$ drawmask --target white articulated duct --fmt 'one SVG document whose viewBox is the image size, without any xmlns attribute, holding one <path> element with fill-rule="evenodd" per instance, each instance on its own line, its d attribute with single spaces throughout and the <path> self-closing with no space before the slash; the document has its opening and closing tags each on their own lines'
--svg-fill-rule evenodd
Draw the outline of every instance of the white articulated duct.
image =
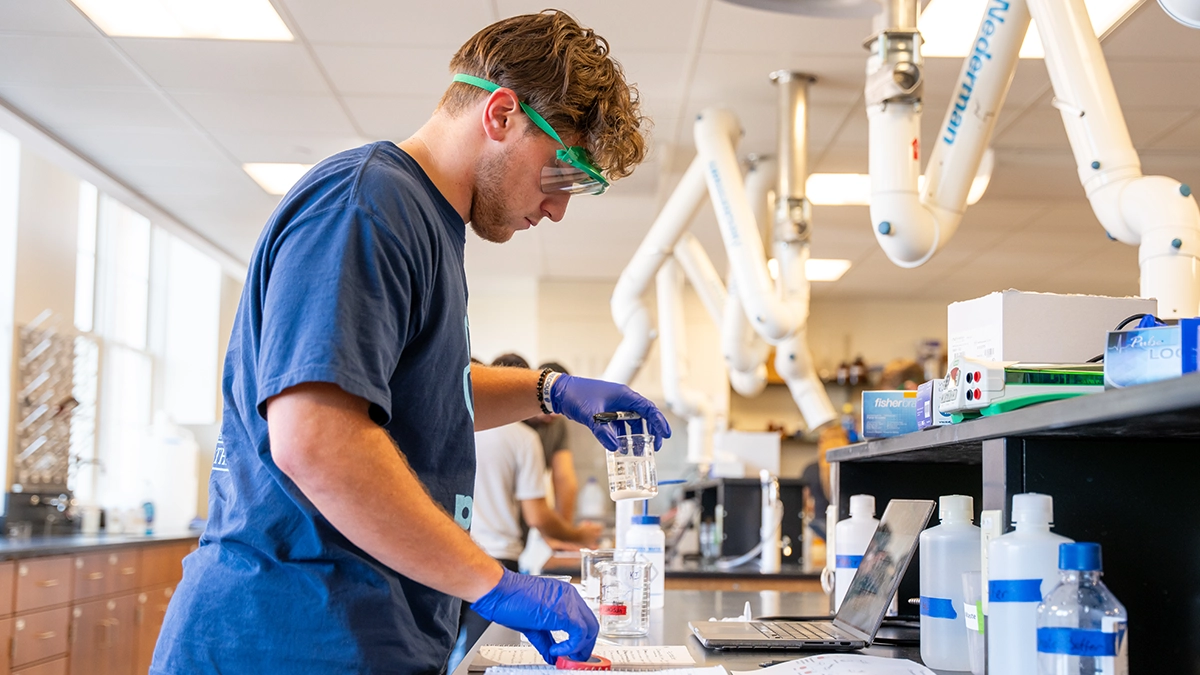
<svg viewBox="0 0 1200 675">
<path fill-rule="evenodd" d="M 1190 317 L 1200 315 L 1200 211 L 1189 187 L 1167 177 L 1143 177 L 1138 155 L 1132 144 L 1106 62 L 1082 0 L 1030 0 L 1029 7 L 1042 35 L 1046 65 L 1055 93 L 1054 105 L 1060 110 L 1077 165 L 1079 176 L 1096 216 L 1110 236 L 1130 245 L 1139 245 L 1140 295 L 1159 300 L 1158 316 L 1169 318 Z"/>
<path fill-rule="evenodd" d="M 705 109 L 698 117 L 694 129 L 695 141 L 706 181 L 732 271 L 747 315 L 756 332 L 769 342 L 777 342 L 787 337 L 799 323 L 792 310 L 776 296 L 767 268 L 765 252 L 735 154 L 735 147 L 741 133 L 736 117 L 729 110 Z"/>
<path fill-rule="evenodd" d="M 674 259 L 666 259 L 658 270 L 655 281 L 658 312 L 660 360 L 664 397 L 668 407 L 674 413 L 688 420 L 688 461 L 695 463 L 711 461 L 712 451 L 713 407 L 707 396 L 687 385 L 688 370 L 683 296 L 684 278 Z"/>
<path fill-rule="evenodd" d="M 604 380 L 628 384 L 641 368 L 654 337 L 651 320 L 642 298 L 656 272 L 668 256 L 704 201 L 705 185 L 702 162 L 698 158 L 693 161 L 622 273 L 614 289 L 610 304 L 613 319 L 622 334 L 622 340 L 602 376 Z"/>
<path fill-rule="evenodd" d="M 676 261 L 682 269 L 687 280 L 696 291 L 704 307 L 715 324 L 720 324 L 724 307 L 727 301 L 726 288 L 703 246 L 695 236 L 690 233 L 684 233 L 675 247 L 673 253 Z"/>
<path fill-rule="evenodd" d="M 720 325 L 722 353 L 728 370 L 732 388 L 741 396 L 752 398 L 761 394 L 766 387 L 767 371 L 766 361 L 771 349 L 754 330 L 745 314 L 735 279 L 731 273 L 727 279 L 727 297 Z M 777 163 L 769 159 L 753 159 L 745 178 L 746 192 L 761 236 L 769 236 L 770 226 L 773 220 L 772 189 L 777 177 Z"/>
<path fill-rule="evenodd" d="M 894 264 L 908 269 L 924 264 L 953 236 L 962 218 L 973 181 L 979 172 L 995 122 L 1012 80 L 1019 49 L 1029 25 L 1029 14 L 1023 0 L 989 0 L 969 56 L 965 60 L 927 167 L 924 188 L 918 191 L 922 148 L 920 133 L 922 84 L 920 80 L 920 36 L 907 25 L 899 26 L 895 33 L 885 31 L 869 44 L 872 52 L 867 65 L 867 109 L 869 124 L 869 170 L 871 178 L 871 219 L 877 242 Z M 894 73 L 914 73 L 907 89 L 900 88 Z M 914 10 L 894 13 L 914 17 Z M 916 0 L 903 0 L 907 9 Z"/>
<path fill-rule="evenodd" d="M 802 324 L 786 339 L 776 345 L 775 370 L 785 382 L 809 429 L 817 429 L 835 420 L 837 415 L 826 390 L 814 368 L 812 356 L 807 343 L 806 324 Z M 780 266 L 780 284 L 787 300 L 807 315 L 809 302 L 809 285 L 804 271 L 808 253 L 807 245 L 789 247 L 781 243 L 776 243 L 776 251 Z"/>
</svg>

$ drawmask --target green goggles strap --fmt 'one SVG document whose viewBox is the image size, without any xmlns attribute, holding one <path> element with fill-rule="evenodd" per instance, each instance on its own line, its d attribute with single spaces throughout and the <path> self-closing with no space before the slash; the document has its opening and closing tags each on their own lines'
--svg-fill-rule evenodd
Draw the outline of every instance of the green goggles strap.
<svg viewBox="0 0 1200 675">
<path fill-rule="evenodd" d="M 599 170 L 593 166 L 587 152 L 584 148 L 578 146 L 568 147 L 549 123 L 531 107 L 524 102 L 519 101 L 521 108 L 537 127 L 541 129 L 562 146 L 556 153 L 558 159 L 580 170 L 601 185 L 608 186 L 608 182 Z M 482 89 L 490 93 L 495 92 L 500 86 L 487 80 L 467 74 L 460 73 L 453 76 L 453 81 L 468 84 Z"/>
<path fill-rule="evenodd" d="M 556 132 L 542 116 L 522 101 L 520 105 L 522 109 L 532 121 L 565 149 L 568 148 Z M 466 74 L 459 73 L 453 77 L 453 81 L 472 85 L 491 93 L 497 91 L 500 86 L 487 80 Z"/>
</svg>

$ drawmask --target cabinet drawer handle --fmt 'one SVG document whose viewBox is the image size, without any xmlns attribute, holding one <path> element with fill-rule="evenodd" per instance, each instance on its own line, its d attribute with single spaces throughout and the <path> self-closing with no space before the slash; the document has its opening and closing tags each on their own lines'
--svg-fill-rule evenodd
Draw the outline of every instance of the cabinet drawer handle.
<svg viewBox="0 0 1200 675">
<path fill-rule="evenodd" d="M 87 580 L 99 580 L 104 578 L 105 574 L 102 572 L 92 572 L 87 575 Z"/>
<path fill-rule="evenodd" d="M 43 588 L 48 588 L 57 586 L 60 583 L 58 579 L 47 579 L 36 582 L 36 586 Z"/>
<path fill-rule="evenodd" d="M 132 575 L 136 573 L 136 567 L 126 567 L 121 569 L 121 575 Z"/>
<path fill-rule="evenodd" d="M 39 633 L 34 636 L 38 640 L 48 640 L 57 637 L 57 633 L 54 631 L 44 631 L 46 632 Z"/>
</svg>

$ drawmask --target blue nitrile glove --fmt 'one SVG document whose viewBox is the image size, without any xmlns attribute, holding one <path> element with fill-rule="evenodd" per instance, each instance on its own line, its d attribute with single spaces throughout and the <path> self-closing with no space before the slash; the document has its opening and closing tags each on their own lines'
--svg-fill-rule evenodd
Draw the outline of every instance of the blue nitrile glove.
<svg viewBox="0 0 1200 675">
<path fill-rule="evenodd" d="M 605 412 L 630 411 L 638 413 L 643 419 L 646 433 L 655 435 L 655 450 L 660 449 L 663 439 L 671 436 L 671 429 L 664 416 L 653 403 L 624 385 L 562 374 L 555 379 L 550 390 L 550 400 L 552 409 L 579 423 L 589 427 L 600 442 L 609 451 L 617 450 L 616 429 L 611 423 L 597 423 L 592 419 L 595 414 Z"/>
<path fill-rule="evenodd" d="M 514 573 L 505 568 L 502 578 L 494 588 L 471 605 L 471 609 L 485 619 L 524 633 L 548 664 L 554 664 L 559 655 L 583 662 L 590 658 L 598 635 L 599 626 L 595 616 L 577 591 L 569 584 L 558 580 Z M 570 637 L 562 643 L 555 643 L 550 631 L 566 631 Z"/>
</svg>

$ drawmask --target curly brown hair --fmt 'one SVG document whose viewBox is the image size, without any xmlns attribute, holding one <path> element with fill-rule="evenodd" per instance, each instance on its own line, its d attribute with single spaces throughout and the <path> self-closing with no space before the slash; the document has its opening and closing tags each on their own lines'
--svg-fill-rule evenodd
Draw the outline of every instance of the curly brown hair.
<svg viewBox="0 0 1200 675">
<path fill-rule="evenodd" d="M 538 14 L 520 15 L 499 21 L 479 31 L 456 52 L 450 63 L 451 74 L 466 73 L 511 89 L 561 133 L 577 133 L 597 164 L 611 180 L 628 176 L 647 154 L 643 129 L 649 122 L 640 112 L 637 87 L 626 82 L 621 65 L 610 57 L 608 42 L 560 10 L 545 10 Z M 455 116 L 488 95 L 485 91 L 465 83 L 452 83 L 442 97 L 438 107 Z"/>
</svg>

